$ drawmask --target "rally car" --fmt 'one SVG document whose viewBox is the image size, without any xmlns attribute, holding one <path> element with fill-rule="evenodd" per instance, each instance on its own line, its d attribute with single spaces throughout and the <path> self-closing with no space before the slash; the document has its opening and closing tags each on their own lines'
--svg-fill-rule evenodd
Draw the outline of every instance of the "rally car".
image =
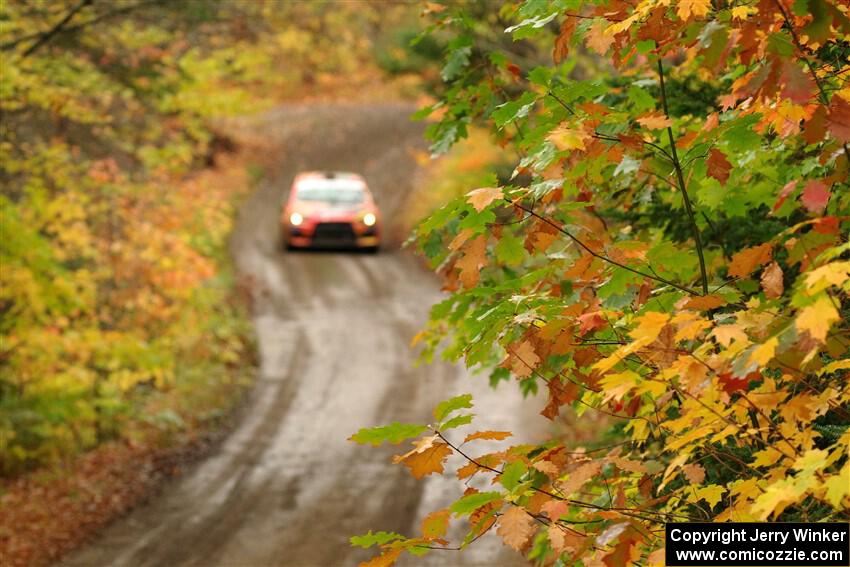
<svg viewBox="0 0 850 567">
<path fill-rule="evenodd" d="M 283 240 L 287 249 L 306 248 L 354 248 L 376 252 L 380 244 L 380 216 L 372 195 L 364 179 L 358 174 L 339 172 L 302 172 L 295 177 L 288 199 L 282 209 L 281 222 Z"/>
</svg>

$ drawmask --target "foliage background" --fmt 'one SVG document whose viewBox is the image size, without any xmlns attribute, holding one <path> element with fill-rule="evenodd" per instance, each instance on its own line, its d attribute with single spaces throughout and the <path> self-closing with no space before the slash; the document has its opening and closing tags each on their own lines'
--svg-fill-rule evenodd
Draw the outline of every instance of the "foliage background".
<svg viewBox="0 0 850 567">
<path fill-rule="evenodd" d="M 429 424 L 396 424 L 358 431 L 351 440 L 374 445 L 415 439 L 411 450 L 394 457 L 418 478 L 443 472 L 447 456 L 459 453 L 467 463 L 454 473 L 467 489 L 455 503 L 426 517 L 417 536 L 378 532 L 351 538 L 354 545 L 381 549 L 370 565 L 389 565 L 403 554 L 462 549 L 493 528 L 507 544 L 540 564 L 662 564 L 665 521 L 846 521 L 850 512 L 850 390 L 847 386 L 850 198 L 850 91 L 848 87 L 850 24 L 846 4 L 827 0 L 714 3 L 704 0 L 620 2 L 532 0 L 500 4 L 427 3 L 433 25 L 426 31 L 446 45 L 439 78 L 429 84 L 441 100 L 421 110 L 437 155 L 485 124 L 514 167 L 507 178 L 496 169 L 482 184 L 438 209 L 415 230 L 416 246 L 445 281 L 448 298 L 433 307 L 430 326 L 418 335 L 426 360 L 437 355 L 488 371 L 493 385 L 513 379 L 523 391 L 545 390 L 550 399 L 540 413 L 556 422 L 571 414 L 596 426 L 600 414 L 612 425 L 589 444 L 557 436 L 542 444 L 489 447 L 512 436 L 508 431 L 454 431 L 475 422 L 470 395 L 440 403 Z M 467 527 L 463 541 L 446 541 L 449 525 L 458 522 Z"/>
</svg>

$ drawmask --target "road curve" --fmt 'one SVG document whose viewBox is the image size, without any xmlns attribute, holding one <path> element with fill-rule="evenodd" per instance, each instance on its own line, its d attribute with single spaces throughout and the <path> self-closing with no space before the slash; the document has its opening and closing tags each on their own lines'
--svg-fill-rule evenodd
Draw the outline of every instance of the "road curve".
<svg viewBox="0 0 850 567">
<path fill-rule="evenodd" d="M 280 204 L 296 171 L 308 169 L 357 170 L 365 175 L 388 222 L 404 207 L 416 167 L 411 150 L 423 148 L 421 126 L 408 121 L 412 108 L 405 105 L 296 105 L 279 108 L 264 116 L 263 135 L 275 137 L 283 149 L 278 168 L 245 204 L 238 219 L 231 247 L 240 272 L 251 279 L 256 291 L 254 319 L 261 355 L 260 375 L 242 420 L 214 454 L 168 485 L 158 497 L 108 528 L 99 539 L 61 563 L 70 566 L 136 566 L 318 567 L 356 564 L 374 553 L 349 547 L 348 537 L 371 529 L 415 533 L 423 515 L 456 499 L 463 487 L 454 481 L 433 476 L 418 482 L 388 459 L 398 450 L 356 446 L 345 439 L 358 428 L 394 421 L 426 421 L 435 402 L 460 392 L 473 392 L 481 425 L 535 434 L 541 430 L 541 419 L 521 406 L 516 387 L 489 390 L 483 377 L 470 378 L 459 368 L 446 364 L 417 367 L 407 343 L 425 321 L 429 305 L 439 298 L 438 284 L 409 254 L 391 249 L 376 255 L 341 253 L 282 253 L 277 226 Z M 522 565 L 522 559 L 489 534 L 465 553 L 435 552 L 409 564 L 442 565 Z"/>
</svg>

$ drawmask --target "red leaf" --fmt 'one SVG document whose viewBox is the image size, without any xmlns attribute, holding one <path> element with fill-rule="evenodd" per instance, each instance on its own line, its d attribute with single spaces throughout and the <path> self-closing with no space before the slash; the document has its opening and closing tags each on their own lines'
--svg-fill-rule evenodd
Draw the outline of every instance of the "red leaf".
<svg viewBox="0 0 850 567">
<path fill-rule="evenodd" d="M 729 394 L 739 391 L 747 389 L 751 381 L 757 381 L 761 379 L 761 375 L 757 370 L 743 377 L 734 375 L 730 372 L 724 373 L 718 375 L 719 381 L 724 391 Z"/>
<path fill-rule="evenodd" d="M 787 98 L 797 104 L 804 104 L 808 103 L 812 96 L 815 88 L 815 84 L 807 73 L 795 62 L 789 60 L 784 63 L 782 74 L 780 80 L 784 85 L 781 93 L 783 97 Z"/>
<path fill-rule="evenodd" d="M 797 181 L 793 180 L 786 184 L 780 192 L 776 202 L 773 208 L 774 212 L 778 210 L 782 205 L 791 193 L 795 189 L 797 185 Z"/>
<path fill-rule="evenodd" d="M 830 193 L 828 187 L 822 182 L 818 180 L 810 180 L 806 185 L 803 191 L 802 198 L 802 203 L 807 210 L 813 213 L 822 214 L 827 205 L 830 197 Z"/>
<path fill-rule="evenodd" d="M 718 180 L 721 184 L 725 185 L 729 177 L 732 166 L 723 152 L 711 148 L 707 162 L 708 175 Z"/>
</svg>

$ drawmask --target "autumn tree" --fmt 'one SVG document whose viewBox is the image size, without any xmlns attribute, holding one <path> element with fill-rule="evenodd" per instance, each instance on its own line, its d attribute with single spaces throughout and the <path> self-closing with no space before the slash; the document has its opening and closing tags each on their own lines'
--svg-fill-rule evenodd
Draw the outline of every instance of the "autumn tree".
<svg viewBox="0 0 850 567">
<path fill-rule="evenodd" d="M 850 516 L 850 391 L 847 387 L 850 273 L 850 148 L 850 17 L 846 3 L 835 0 L 763 0 L 742 2 L 530 0 L 520 4 L 488 5 L 491 15 L 470 14 L 464 5 L 428 3 L 429 32 L 448 39 L 440 101 L 418 114 L 434 118 L 428 130 L 435 154 L 445 151 L 475 124 L 488 125 L 494 138 L 518 157 L 513 174 L 443 206 L 415 229 L 417 247 L 444 279 L 448 298 L 433 307 L 429 325 L 418 337 L 427 357 L 437 355 L 490 371 L 491 382 L 516 381 L 525 391 L 541 389 L 549 394 L 541 413 L 554 421 L 569 411 L 583 420 L 602 413 L 611 425 L 594 444 L 573 445 L 557 437 L 538 445 L 508 445 L 509 431 L 456 431 L 474 423 L 469 395 L 441 403 L 429 424 L 397 424 L 360 431 L 351 438 L 358 443 L 399 443 L 414 437 L 413 448 L 394 458 L 418 477 L 443 472 L 447 455 L 460 454 L 467 463 L 455 472 L 460 484 L 483 476 L 492 485 L 483 491 L 470 487 L 449 508 L 431 513 L 416 536 L 378 532 L 352 538 L 353 544 L 380 548 L 373 565 L 388 565 L 401 555 L 463 548 L 491 529 L 528 558 L 544 564 L 603 563 L 610 565 L 663 563 L 663 524 L 667 521 L 847 520 Z M 496 21 L 523 48 L 499 49 L 490 39 Z M 469 531 L 463 542 L 445 540 L 451 522 L 465 522 Z M 527 50 L 544 48 L 551 59 L 542 65 Z"/>
</svg>

